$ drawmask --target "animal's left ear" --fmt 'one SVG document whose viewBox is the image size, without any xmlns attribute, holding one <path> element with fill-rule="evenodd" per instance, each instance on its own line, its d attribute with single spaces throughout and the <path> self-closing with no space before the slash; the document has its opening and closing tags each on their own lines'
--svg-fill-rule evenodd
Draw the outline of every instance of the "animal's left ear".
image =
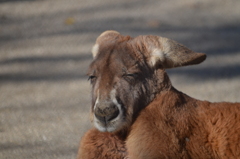
<svg viewBox="0 0 240 159">
<path fill-rule="evenodd" d="M 198 64 L 202 62 L 206 59 L 206 54 L 202 53 L 197 53 L 178 43 L 176 41 L 161 37 L 155 36 L 140 36 L 135 39 L 139 42 L 143 45 L 144 45 L 147 50 L 147 53 L 144 53 L 145 55 L 148 59 L 149 64 L 153 66 L 154 67 L 162 66 L 164 68 L 170 68 L 183 66 L 190 65 Z"/>
</svg>

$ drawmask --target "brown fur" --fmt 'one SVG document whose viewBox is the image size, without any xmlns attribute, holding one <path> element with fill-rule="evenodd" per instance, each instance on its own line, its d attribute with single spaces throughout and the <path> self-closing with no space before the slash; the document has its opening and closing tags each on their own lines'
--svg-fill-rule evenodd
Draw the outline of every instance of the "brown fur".
<svg viewBox="0 0 240 159">
<path fill-rule="evenodd" d="M 126 158 L 123 158 L 127 156 L 127 152 L 124 140 L 126 138 L 121 135 L 123 134 L 115 134 L 107 132 L 101 132 L 101 133 L 96 129 L 90 129 L 85 135 L 82 140 L 80 145 L 81 149 L 79 149 L 78 158 L 85 159 L 124 159 Z"/>
<path fill-rule="evenodd" d="M 154 101 L 143 110 L 132 126 L 132 130 L 126 141 L 127 148 L 129 151 L 129 157 L 132 159 L 149 158 L 153 159 L 158 158 L 205 158 L 203 159 L 212 158 L 236 158 L 240 157 L 240 104 L 236 103 L 212 103 L 205 101 L 199 101 L 173 89 L 170 91 L 165 91 L 158 95 Z"/>
<path fill-rule="evenodd" d="M 136 38 L 132 38 L 128 36 L 124 37 L 115 31 L 107 31 L 98 37 L 94 50 L 93 49 L 94 60 L 89 69 L 89 75 L 91 79 L 92 87 L 92 119 L 99 130 L 108 132 L 101 132 L 94 128 L 88 131 L 82 138 L 78 154 L 78 159 L 105 159 L 112 158 L 121 159 L 125 158 L 136 159 L 181 158 L 185 159 L 192 158 L 240 158 L 240 103 L 211 103 L 207 101 L 200 101 L 190 97 L 181 92 L 177 91 L 172 85 L 164 69 L 200 63 L 207 57 L 203 54 L 193 52 L 177 42 L 164 38 L 153 36 L 140 36 Z M 118 111 L 119 108 L 121 113 L 117 116 L 122 118 L 115 121 L 117 117 L 108 121 L 107 118 Z M 96 120 L 96 115 L 100 115 L 103 121 Z"/>
</svg>

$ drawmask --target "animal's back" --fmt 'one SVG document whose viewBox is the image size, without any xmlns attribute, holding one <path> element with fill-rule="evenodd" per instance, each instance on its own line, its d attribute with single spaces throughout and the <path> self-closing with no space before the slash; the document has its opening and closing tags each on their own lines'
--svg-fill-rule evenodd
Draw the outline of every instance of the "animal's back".
<svg viewBox="0 0 240 159">
<path fill-rule="evenodd" d="M 130 158 L 207 158 L 235 158 L 240 157 L 240 103 L 212 103 L 205 101 L 198 101 L 180 92 L 174 90 L 161 94 L 147 107 L 143 110 L 133 125 L 132 130 L 127 141 L 127 147 L 130 153 Z"/>
<path fill-rule="evenodd" d="M 187 148 L 190 149 L 198 142 L 203 141 L 204 146 L 209 149 L 208 153 L 215 156 L 215 158 L 240 158 L 240 103 L 229 103 L 225 102 L 219 103 L 214 103 L 202 104 L 207 102 L 201 102 L 199 106 L 196 109 L 198 120 L 198 122 L 191 124 L 198 126 L 194 129 L 192 139 L 196 138 L 196 143 L 193 141 L 188 143 Z M 193 148 L 193 153 L 198 150 Z M 200 144 L 198 148 L 202 148 Z"/>
</svg>

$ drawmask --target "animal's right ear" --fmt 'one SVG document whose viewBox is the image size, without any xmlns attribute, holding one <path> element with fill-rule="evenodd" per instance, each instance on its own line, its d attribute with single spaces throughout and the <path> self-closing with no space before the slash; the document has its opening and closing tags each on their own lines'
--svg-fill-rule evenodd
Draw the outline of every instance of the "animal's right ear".
<svg viewBox="0 0 240 159">
<path fill-rule="evenodd" d="M 94 58 L 98 53 L 99 49 L 99 47 L 102 43 L 113 42 L 119 38 L 120 34 L 119 32 L 113 30 L 109 30 L 104 32 L 97 38 L 97 39 L 95 44 L 92 49 L 92 54 Z"/>
</svg>

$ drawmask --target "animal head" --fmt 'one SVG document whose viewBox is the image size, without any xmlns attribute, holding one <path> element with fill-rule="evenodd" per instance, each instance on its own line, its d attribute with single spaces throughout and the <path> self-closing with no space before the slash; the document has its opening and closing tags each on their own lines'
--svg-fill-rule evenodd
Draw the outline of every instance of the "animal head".
<svg viewBox="0 0 240 159">
<path fill-rule="evenodd" d="M 124 36 L 115 31 L 105 31 L 97 39 L 92 51 L 94 60 L 90 65 L 88 72 L 92 87 L 92 101 L 91 116 L 94 126 L 100 131 L 116 132 L 122 130 L 128 129 L 140 111 L 150 103 L 158 93 L 171 88 L 171 83 L 167 75 L 164 70 L 168 68 L 172 68 L 200 63 L 205 60 L 206 55 L 202 53 L 196 53 L 182 45 L 172 40 L 165 38 L 151 35 L 145 36 L 140 36 L 133 38 L 129 36 Z"/>
</svg>

